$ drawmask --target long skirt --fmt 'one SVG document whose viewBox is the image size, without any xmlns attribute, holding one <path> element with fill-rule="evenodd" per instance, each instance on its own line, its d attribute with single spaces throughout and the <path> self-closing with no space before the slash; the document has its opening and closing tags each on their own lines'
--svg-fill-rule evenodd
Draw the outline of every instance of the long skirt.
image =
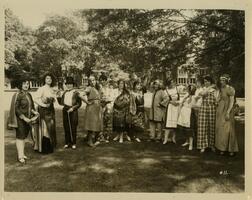
<svg viewBox="0 0 252 200">
<path fill-rule="evenodd" d="M 99 132 L 103 131 L 103 110 L 101 104 L 100 105 L 99 101 L 95 101 L 91 104 L 88 104 L 86 107 L 85 112 L 84 125 L 84 129 L 88 131 Z"/>
<path fill-rule="evenodd" d="M 34 150 L 47 154 L 48 153 L 52 153 L 57 143 L 56 134 L 55 115 L 55 111 L 53 106 L 51 106 L 48 108 L 40 107 L 39 105 L 38 109 L 39 115 L 40 113 L 39 121 L 39 125 L 34 125 L 33 128 L 34 129 L 36 130 L 34 136 L 35 143 Z"/>
<path fill-rule="evenodd" d="M 215 137 L 215 125 L 216 113 L 216 109 L 215 105 L 205 105 L 203 104 L 200 108 L 198 118 L 198 122 L 197 141 L 197 148 L 199 149 L 203 149 L 209 147 L 214 147 Z"/>
<path fill-rule="evenodd" d="M 177 128 L 177 122 L 178 118 L 179 106 L 175 106 L 171 104 L 168 104 L 166 112 L 165 124 L 165 128 Z"/>
<path fill-rule="evenodd" d="M 125 132 L 123 131 L 129 132 L 129 131 L 131 127 L 132 123 L 131 124 L 132 119 L 130 114 L 128 108 L 118 109 L 114 108 L 113 111 L 113 131 L 118 132 Z"/>
<path fill-rule="evenodd" d="M 237 152 L 238 152 L 238 145 L 237 138 L 235 130 L 235 125 L 234 114 L 233 110 L 231 110 L 230 115 L 230 119 L 228 120 L 225 119 L 226 109 L 225 110 L 225 105 L 223 101 L 220 101 L 220 102 L 217 108 L 216 115 L 216 127 L 215 144 L 216 148 L 220 150 L 220 151 Z M 227 106 L 226 106 L 227 108 L 229 107 Z"/>
<path fill-rule="evenodd" d="M 197 124 L 196 118 L 196 114 L 194 109 L 191 109 L 190 116 L 189 115 L 190 126 L 188 126 L 183 123 L 178 123 L 178 127 L 183 134 L 185 134 L 186 137 L 195 137 L 196 135 L 196 129 L 197 125 L 196 122 Z"/>
</svg>

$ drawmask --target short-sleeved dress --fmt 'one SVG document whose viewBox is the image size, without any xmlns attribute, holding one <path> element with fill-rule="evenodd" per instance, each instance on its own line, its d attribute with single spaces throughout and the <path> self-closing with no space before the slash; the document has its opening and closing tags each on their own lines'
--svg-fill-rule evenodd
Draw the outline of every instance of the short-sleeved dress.
<svg viewBox="0 0 252 200">
<path fill-rule="evenodd" d="M 101 95 L 100 91 L 93 87 L 88 87 L 86 90 L 88 101 L 92 103 L 91 104 L 87 104 L 85 112 L 84 125 L 85 130 L 90 131 L 96 132 L 100 132 L 103 131 L 103 110 L 101 104 Z"/>
<path fill-rule="evenodd" d="M 225 86 L 227 87 L 221 89 L 220 94 L 220 100 L 217 107 L 216 114 L 216 127 L 215 144 L 216 148 L 222 151 L 234 152 L 238 152 L 238 144 L 236 135 L 235 130 L 235 125 L 234 114 L 233 109 L 231 109 L 230 114 L 230 119 L 228 120 L 225 119 L 225 116 L 228 109 L 230 100 L 230 96 L 234 96 L 235 94 L 235 89 L 230 86 Z"/>
</svg>

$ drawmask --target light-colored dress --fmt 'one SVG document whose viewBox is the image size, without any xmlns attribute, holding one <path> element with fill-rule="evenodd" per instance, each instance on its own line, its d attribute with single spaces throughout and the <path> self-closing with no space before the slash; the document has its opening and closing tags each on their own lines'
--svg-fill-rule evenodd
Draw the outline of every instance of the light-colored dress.
<svg viewBox="0 0 252 200">
<path fill-rule="evenodd" d="M 177 124 L 183 127 L 190 128 L 191 126 L 191 120 L 192 108 L 195 107 L 196 103 L 195 96 L 186 96 L 182 102 L 183 102 L 179 111 L 178 121 Z"/>
<path fill-rule="evenodd" d="M 166 111 L 165 120 L 165 128 L 169 129 L 170 128 L 177 128 L 177 123 L 179 110 L 179 106 L 175 106 L 170 103 L 168 103 Z M 174 101 L 179 102 L 179 95 L 176 87 L 171 89 L 166 89 L 165 91 L 167 94 L 170 100 L 170 101 Z"/>
<path fill-rule="evenodd" d="M 216 129 L 215 144 L 216 148 L 222 151 L 234 152 L 238 152 L 238 144 L 236 135 L 235 130 L 235 125 L 234 114 L 233 109 L 231 109 L 230 114 L 230 119 L 228 120 L 225 119 L 225 116 L 228 109 L 230 100 L 230 96 L 235 96 L 235 89 L 229 86 L 225 86 L 227 87 L 221 89 L 220 94 L 220 100 L 219 100 L 216 112 Z"/>
<path fill-rule="evenodd" d="M 103 129 L 103 110 L 101 104 L 101 93 L 96 88 L 92 87 L 88 87 L 85 92 L 87 95 L 88 101 L 92 103 L 91 104 L 87 104 L 85 111 L 84 125 L 84 129 L 88 131 L 101 132 Z"/>
<path fill-rule="evenodd" d="M 152 100 L 151 107 L 149 115 L 149 120 L 153 122 L 161 123 L 163 121 L 164 117 L 164 108 L 163 108 L 167 101 L 167 97 L 166 93 L 162 90 L 161 89 L 156 91 L 155 91 L 152 96 Z"/>
</svg>

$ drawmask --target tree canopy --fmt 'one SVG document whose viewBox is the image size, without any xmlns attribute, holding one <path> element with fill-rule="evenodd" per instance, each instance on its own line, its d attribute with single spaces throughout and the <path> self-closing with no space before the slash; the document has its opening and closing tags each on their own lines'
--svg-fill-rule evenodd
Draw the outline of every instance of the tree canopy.
<svg viewBox="0 0 252 200">
<path fill-rule="evenodd" d="M 67 15 L 55 15 L 48 17 L 38 29 L 32 30 L 24 27 L 17 17 L 8 9 L 5 9 L 5 70 L 8 77 L 16 79 L 18 73 L 28 72 L 37 80 L 44 72 L 49 71 L 59 78 L 70 74 L 75 76 L 79 76 L 84 73 L 88 76 L 95 70 L 106 70 L 114 78 L 127 77 L 133 73 L 142 76 L 150 74 L 152 79 L 159 78 L 164 79 L 171 75 L 176 78 L 177 68 L 192 59 L 195 65 L 185 70 L 192 70 L 196 67 L 205 67 L 216 78 L 220 75 L 227 72 L 231 74 L 232 82 L 240 95 L 244 95 L 244 80 L 244 65 L 245 54 L 244 39 L 245 30 L 244 23 L 244 12 L 231 10 L 175 10 L 155 9 L 151 10 L 137 9 L 99 9 L 77 10 Z"/>
</svg>

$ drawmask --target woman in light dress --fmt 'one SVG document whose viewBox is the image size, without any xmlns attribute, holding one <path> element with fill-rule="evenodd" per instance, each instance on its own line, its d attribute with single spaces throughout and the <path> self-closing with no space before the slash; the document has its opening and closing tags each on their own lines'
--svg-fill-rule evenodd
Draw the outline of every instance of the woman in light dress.
<svg viewBox="0 0 252 200">
<path fill-rule="evenodd" d="M 183 132 L 186 136 L 186 142 L 181 146 L 185 146 L 189 145 L 189 150 L 192 150 L 193 148 L 193 141 L 195 136 L 196 130 L 196 117 L 194 108 L 196 105 L 195 95 L 196 87 L 193 85 L 188 85 L 187 90 L 188 94 L 184 97 L 180 105 L 178 121 L 178 126 Z"/>
<path fill-rule="evenodd" d="M 163 144 L 165 144 L 169 141 L 171 141 L 174 143 L 176 143 L 176 132 L 178 116 L 179 108 L 179 104 L 180 96 L 178 92 L 177 88 L 174 81 L 172 79 L 168 79 L 166 82 L 166 87 L 164 91 L 168 97 L 168 103 L 166 108 L 165 119 L 165 128 L 164 139 Z M 172 138 L 170 138 L 170 135 L 172 135 Z"/>
<path fill-rule="evenodd" d="M 233 156 L 235 152 L 238 152 L 238 144 L 235 129 L 234 111 L 233 109 L 235 98 L 234 100 L 235 92 L 234 88 L 229 85 L 230 77 L 226 74 L 220 77 L 220 84 L 219 93 L 218 104 L 216 112 L 216 120 L 215 147 L 219 150 L 221 155 L 225 154 L 224 153 L 224 152 L 228 152 L 230 156 Z"/>
<path fill-rule="evenodd" d="M 103 109 L 101 103 L 101 89 L 98 83 L 93 75 L 92 74 L 89 78 L 89 86 L 85 89 L 84 94 L 80 97 L 87 105 L 85 111 L 84 125 L 84 129 L 88 132 L 88 140 L 87 144 L 91 147 L 95 147 L 95 143 L 98 139 L 99 133 L 103 131 Z"/>
</svg>

